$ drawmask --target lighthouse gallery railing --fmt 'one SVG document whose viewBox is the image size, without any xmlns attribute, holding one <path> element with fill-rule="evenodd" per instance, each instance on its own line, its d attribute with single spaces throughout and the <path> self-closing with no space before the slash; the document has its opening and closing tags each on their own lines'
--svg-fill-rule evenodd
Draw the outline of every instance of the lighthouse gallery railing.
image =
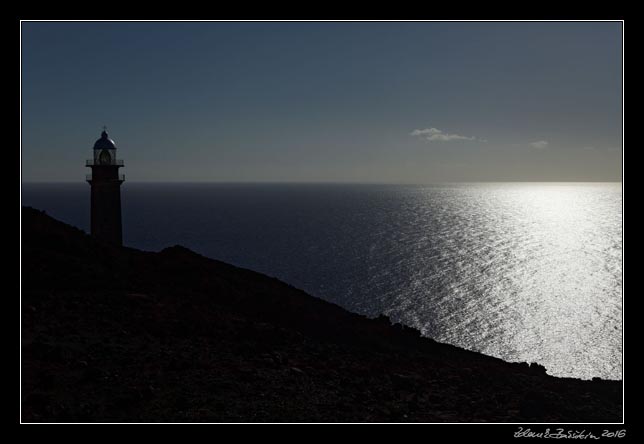
<svg viewBox="0 0 644 444">
<path fill-rule="evenodd" d="M 125 175 L 123 174 L 119 174 L 117 180 L 122 181 L 126 180 L 125 179 Z M 92 181 L 92 174 L 86 174 L 86 180 L 88 181 Z"/>
<path fill-rule="evenodd" d="M 106 164 L 105 164 L 93 159 L 87 159 L 86 162 L 86 166 L 95 166 L 106 165 Z M 115 159 L 117 160 L 112 160 L 111 163 L 107 164 L 108 165 L 113 166 L 113 165 L 118 166 L 124 166 L 124 161 L 121 159 Z"/>
</svg>

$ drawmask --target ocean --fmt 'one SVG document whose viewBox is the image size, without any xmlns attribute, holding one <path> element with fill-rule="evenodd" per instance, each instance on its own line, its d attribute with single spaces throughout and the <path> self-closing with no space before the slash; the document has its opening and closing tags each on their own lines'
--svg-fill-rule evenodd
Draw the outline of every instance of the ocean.
<svg viewBox="0 0 644 444">
<path fill-rule="evenodd" d="M 546 367 L 547 373 L 559 377 L 622 379 L 623 276 L 622 183 L 502 183 L 414 185 L 152 183 L 125 182 L 122 188 L 123 234 L 125 245 L 154 252 L 177 243 L 209 257 L 273 276 L 313 295 L 367 316 L 388 315 L 392 320 L 420 329 L 424 336 L 510 361 L 536 362 Z M 22 187 L 22 204 L 40 209 L 58 219 L 89 232 L 89 185 L 82 183 L 48 184 L 25 183 Z"/>
</svg>

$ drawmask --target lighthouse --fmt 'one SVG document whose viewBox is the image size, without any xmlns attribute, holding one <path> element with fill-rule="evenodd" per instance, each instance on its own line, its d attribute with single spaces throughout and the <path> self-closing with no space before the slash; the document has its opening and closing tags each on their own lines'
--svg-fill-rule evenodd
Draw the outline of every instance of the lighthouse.
<svg viewBox="0 0 644 444">
<path fill-rule="evenodd" d="M 109 139 L 105 126 L 101 136 L 95 143 L 93 149 L 93 159 L 86 160 L 86 166 L 91 168 L 92 173 L 85 177 L 91 188 L 91 235 L 107 243 L 122 246 L 122 229 L 120 187 L 124 180 L 124 175 L 119 173 L 119 168 L 124 166 L 123 160 L 116 160 L 116 147 L 114 141 Z"/>
</svg>

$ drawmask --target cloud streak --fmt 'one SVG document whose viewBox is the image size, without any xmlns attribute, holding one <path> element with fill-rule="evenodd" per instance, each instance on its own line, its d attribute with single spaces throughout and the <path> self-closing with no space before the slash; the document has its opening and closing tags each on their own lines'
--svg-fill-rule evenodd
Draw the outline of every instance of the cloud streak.
<svg viewBox="0 0 644 444">
<path fill-rule="evenodd" d="M 541 140 L 534 142 L 530 143 L 530 145 L 532 148 L 539 149 L 543 149 L 547 148 L 549 144 L 548 141 L 542 140 Z"/>
<path fill-rule="evenodd" d="M 419 137 L 428 141 L 433 142 L 448 142 L 458 140 L 475 140 L 475 137 L 471 137 L 455 134 L 450 134 L 443 131 L 439 129 L 431 127 L 433 128 L 417 129 L 413 130 L 410 134 L 412 136 Z"/>
</svg>

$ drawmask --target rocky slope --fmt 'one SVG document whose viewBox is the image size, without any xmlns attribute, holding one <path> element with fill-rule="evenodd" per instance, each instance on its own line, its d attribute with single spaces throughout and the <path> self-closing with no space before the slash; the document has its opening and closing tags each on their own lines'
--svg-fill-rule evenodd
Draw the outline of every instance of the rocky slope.
<svg viewBox="0 0 644 444">
<path fill-rule="evenodd" d="M 542 366 L 511 363 L 420 337 L 418 331 L 391 324 L 387 318 L 370 319 L 351 313 L 272 278 L 210 259 L 178 246 L 156 253 L 102 245 L 81 231 L 28 207 L 22 209 L 22 421 L 211 422 L 367 422 L 621 422 L 622 381 L 561 379 L 546 375 Z"/>
</svg>

